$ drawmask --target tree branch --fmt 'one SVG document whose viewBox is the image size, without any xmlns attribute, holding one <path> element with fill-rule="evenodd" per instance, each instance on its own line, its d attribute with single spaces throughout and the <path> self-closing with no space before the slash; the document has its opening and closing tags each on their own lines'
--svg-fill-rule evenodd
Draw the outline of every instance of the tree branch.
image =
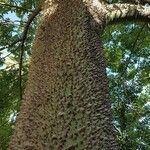
<svg viewBox="0 0 150 150">
<path fill-rule="evenodd" d="M 150 7 L 143 6 L 141 5 L 128 4 L 124 3 L 126 4 L 121 4 L 117 3 L 119 4 L 112 4 L 103 6 L 106 8 L 104 10 L 106 14 L 106 19 L 107 21 L 105 22 L 110 23 L 117 23 L 123 21 L 131 21 L 146 22 L 150 22 Z"/>
<path fill-rule="evenodd" d="M 18 26 L 21 21 L 17 20 L 11 21 L 13 20 L 1 19 L 0 21 L 0 25 L 11 25 Z M 25 23 L 27 22 L 22 22 Z"/>
<path fill-rule="evenodd" d="M 10 44 L 10 45 L 5 46 L 0 48 L 0 52 L 1 51 L 8 48 L 12 47 L 19 42 L 23 40 L 22 39 L 21 37 L 20 39 L 18 39 Z"/>
<path fill-rule="evenodd" d="M 6 3 L 2 2 L 0 2 L 0 6 L 10 7 L 13 8 L 22 10 L 27 11 L 33 12 L 31 11 L 33 10 L 29 10 L 25 8 L 19 6 Z"/>
<path fill-rule="evenodd" d="M 22 34 L 21 38 L 20 38 L 13 42 L 11 44 L 0 48 L 0 51 L 5 49 L 8 48 L 12 47 L 19 42 L 21 42 L 20 58 L 19 67 L 19 81 L 20 95 L 20 99 L 22 99 L 22 64 L 24 51 L 24 47 L 25 41 L 27 37 L 27 35 L 30 25 L 35 17 L 38 15 L 41 10 L 40 6 L 39 8 L 38 8 L 32 12 L 29 16 L 28 21 L 27 21 Z M 0 4 L 1 6 L 1 2 Z"/>
<path fill-rule="evenodd" d="M 27 35 L 30 25 L 35 17 L 38 15 L 41 10 L 41 8 L 37 8 L 35 11 L 30 14 L 27 22 L 24 28 L 22 35 L 22 39 L 21 46 L 20 55 L 19 70 L 19 81 L 20 95 L 20 99 L 22 99 L 22 67 L 23 61 L 24 47 L 25 41 L 27 37 Z"/>
</svg>

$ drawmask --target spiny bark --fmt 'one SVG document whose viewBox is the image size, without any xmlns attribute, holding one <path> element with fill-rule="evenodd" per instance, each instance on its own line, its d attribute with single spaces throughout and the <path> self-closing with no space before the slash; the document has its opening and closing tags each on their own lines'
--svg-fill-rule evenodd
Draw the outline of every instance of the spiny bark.
<svg viewBox="0 0 150 150">
<path fill-rule="evenodd" d="M 150 22 L 150 7 L 145 6 L 141 5 L 130 4 L 124 3 L 125 4 L 117 3 L 115 4 L 105 5 L 105 11 L 108 24 L 109 22 L 114 23 L 114 22 L 116 23 L 124 20 L 141 22 Z"/>
<path fill-rule="evenodd" d="M 33 52 L 29 74 L 29 78 L 19 116 L 17 120 L 15 131 L 11 139 L 9 150 L 68 150 L 117 150 L 112 122 L 111 107 L 108 94 L 108 82 L 106 76 L 104 54 L 101 47 L 101 39 L 98 35 L 102 35 L 102 31 L 105 23 L 103 13 L 102 13 L 99 21 L 100 27 L 92 16 L 94 16 L 93 12 L 89 9 L 90 1 L 87 5 L 81 0 L 55 0 L 51 1 L 47 1 L 43 17 L 37 31 L 33 47 Z"/>
<path fill-rule="evenodd" d="M 119 3 L 109 4 L 104 4 L 100 2 L 98 1 L 100 0 L 91 0 L 92 2 L 91 8 L 95 13 L 95 15 L 98 21 L 100 17 L 101 19 L 101 15 L 102 13 L 105 14 L 105 19 L 107 24 L 112 24 L 121 22 L 125 21 L 148 22 L 149 24 L 150 20 L 150 8 L 149 6 L 145 6 L 140 4 L 136 5 L 138 4 Z"/>
</svg>

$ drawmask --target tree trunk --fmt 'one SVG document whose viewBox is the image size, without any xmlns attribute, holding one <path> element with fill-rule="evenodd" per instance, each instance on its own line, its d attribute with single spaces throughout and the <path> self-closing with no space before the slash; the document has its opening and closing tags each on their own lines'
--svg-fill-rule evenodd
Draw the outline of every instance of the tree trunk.
<svg viewBox="0 0 150 150">
<path fill-rule="evenodd" d="M 108 82 L 106 77 L 104 55 L 100 37 L 104 28 L 103 13 L 100 21 L 100 25 L 97 24 L 89 10 L 87 5 L 80 0 L 66 0 L 60 1 L 58 0 L 50 1 L 46 3 L 44 14 L 41 19 L 41 22 L 37 30 L 36 37 L 34 41 L 32 57 L 30 65 L 29 77 L 20 113 L 18 118 L 13 136 L 12 136 L 9 148 L 11 150 L 117 150 L 112 122 L 111 105 L 109 99 Z"/>
</svg>

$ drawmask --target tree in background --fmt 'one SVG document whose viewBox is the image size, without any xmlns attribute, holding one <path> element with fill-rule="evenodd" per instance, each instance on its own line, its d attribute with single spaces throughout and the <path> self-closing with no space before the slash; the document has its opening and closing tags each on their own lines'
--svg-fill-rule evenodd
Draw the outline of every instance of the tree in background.
<svg viewBox="0 0 150 150">
<path fill-rule="evenodd" d="M 110 104 L 108 100 L 108 92 L 105 71 L 105 65 L 103 62 L 104 56 L 102 53 L 99 35 L 101 36 L 106 24 L 118 22 L 119 20 L 124 21 L 124 19 L 143 21 L 149 21 L 148 19 L 149 11 L 143 7 L 138 5 L 117 4 L 103 5 L 95 3 L 96 1 L 92 3 L 87 2 L 87 5 L 81 1 L 61 2 L 57 1 L 43 10 L 49 10 L 43 14 L 48 18 L 42 20 L 42 22 L 38 29 L 34 46 L 33 47 L 33 54 L 31 66 L 30 76 L 26 90 L 26 95 L 29 105 L 24 103 L 25 107 L 21 108 L 20 122 L 16 128 L 17 133 L 14 137 L 14 143 L 18 145 L 10 145 L 16 149 L 27 149 L 34 146 L 38 149 L 41 146 L 48 148 L 60 149 L 67 148 L 76 148 L 85 149 L 86 145 L 88 149 L 97 149 L 101 148 L 108 149 L 117 149 L 113 144 L 114 142 L 110 127 L 111 123 Z M 107 73 L 118 72 L 118 82 L 120 76 L 126 77 L 131 70 L 128 72 L 128 65 L 132 59 L 132 54 L 125 64 L 119 60 L 128 58 L 129 53 L 121 52 L 119 46 L 115 48 L 114 44 L 108 43 L 105 45 L 108 49 L 106 55 L 111 60 L 107 63 L 111 62 L 112 56 L 116 58 L 112 62 L 111 71 Z M 128 121 L 125 119 L 130 117 L 125 116 L 128 104 L 124 95 L 122 95 L 121 100 L 114 103 L 114 109 L 117 105 L 117 112 L 120 119 L 116 119 L 119 124 L 116 129 L 120 128 L 119 135 L 122 148 L 124 148 L 126 143 L 126 130 Z M 26 34 L 30 23 L 34 17 L 40 10 L 36 9 L 27 22 L 25 29 L 20 40 L 21 42 L 21 53 L 20 62 L 22 61 L 22 53 L 25 48 L 24 42 L 26 38 Z M 113 91 L 112 96 L 115 96 L 115 92 L 120 93 L 128 88 L 124 84 L 122 89 Z M 117 85 L 112 82 L 113 87 L 118 87 L 124 82 L 124 78 L 119 81 Z M 111 53 L 108 48 L 111 46 L 117 50 Z M 22 64 L 20 63 L 20 81 L 22 81 L 22 76 L 21 72 L 22 68 Z M 114 33 L 113 38 L 119 37 L 119 33 Z M 21 145 L 17 144 L 18 140 L 21 140 Z M 136 95 L 135 90 L 132 96 Z M 118 99 L 117 95 L 114 99 Z M 127 92 L 124 92 L 128 97 Z M 43 55 L 40 57 L 36 55 Z M 50 19 L 52 21 L 46 21 Z M 24 122 L 22 125 L 22 119 Z M 22 132 L 24 130 L 27 132 Z"/>
<path fill-rule="evenodd" d="M 149 135 L 150 130 L 149 129 L 149 100 L 150 102 L 149 95 L 150 97 L 149 90 L 150 92 L 149 85 L 149 75 L 150 63 L 149 57 L 150 53 L 149 48 L 150 46 L 149 41 L 149 37 L 148 28 L 145 23 L 141 24 L 127 23 L 127 24 L 109 27 L 106 31 L 107 31 L 103 38 L 109 40 L 103 44 L 106 52 L 107 64 L 107 70 L 110 83 L 110 91 L 112 102 L 112 106 L 114 114 L 114 123 L 117 131 L 118 141 L 121 149 L 126 150 L 135 149 L 133 150 L 140 149 L 145 150 L 149 149 L 150 136 Z"/>
</svg>

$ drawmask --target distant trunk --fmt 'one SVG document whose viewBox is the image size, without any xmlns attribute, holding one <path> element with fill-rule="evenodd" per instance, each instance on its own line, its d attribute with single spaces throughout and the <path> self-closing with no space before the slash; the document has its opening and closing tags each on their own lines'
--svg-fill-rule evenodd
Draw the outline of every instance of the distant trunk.
<svg viewBox="0 0 150 150">
<path fill-rule="evenodd" d="M 108 82 L 106 77 L 104 55 L 102 50 L 101 37 L 104 28 L 103 13 L 100 27 L 93 18 L 87 6 L 80 0 L 52 0 L 55 2 L 47 2 L 47 9 L 45 11 L 40 24 L 37 30 L 36 37 L 33 46 L 33 51 L 28 81 L 20 113 L 17 121 L 15 130 L 10 143 L 9 149 L 12 150 L 117 150 L 112 122 L 111 105 L 109 99 Z"/>
</svg>

